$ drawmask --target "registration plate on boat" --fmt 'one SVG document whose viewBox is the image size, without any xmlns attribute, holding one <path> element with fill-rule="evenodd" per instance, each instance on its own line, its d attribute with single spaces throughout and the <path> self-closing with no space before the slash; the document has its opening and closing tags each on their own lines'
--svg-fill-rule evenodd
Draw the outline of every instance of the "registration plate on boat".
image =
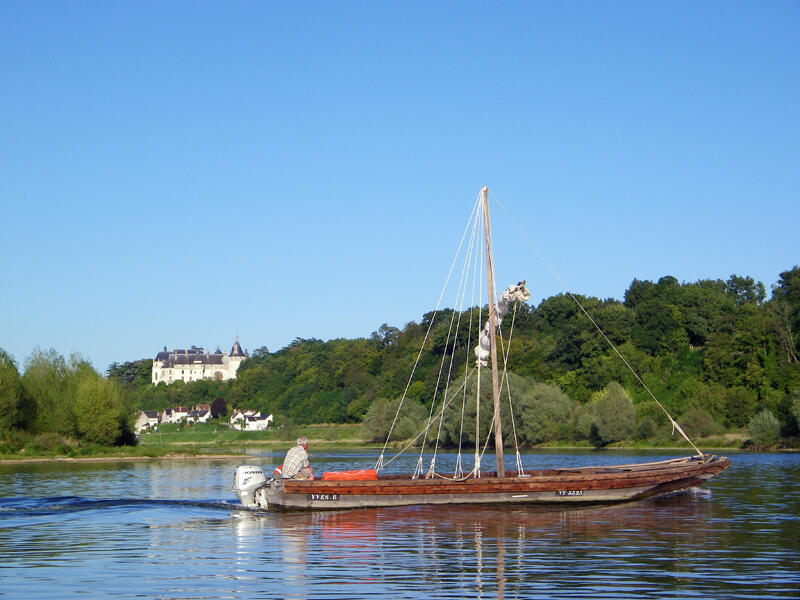
<svg viewBox="0 0 800 600">
<path fill-rule="evenodd" d="M 583 494 L 583 490 L 558 490 L 554 493 L 558 496 L 582 496 Z"/>
<path fill-rule="evenodd" d="M 338 501 L 338 494 L 310 494 L 310 499 L 313 501 Z"/>
</svg>

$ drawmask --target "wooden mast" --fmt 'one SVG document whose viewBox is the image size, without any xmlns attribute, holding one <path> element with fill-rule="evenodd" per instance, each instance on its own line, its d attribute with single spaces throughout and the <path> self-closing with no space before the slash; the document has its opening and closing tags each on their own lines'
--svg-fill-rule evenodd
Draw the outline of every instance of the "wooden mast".
<svg viewBox="0 0 800 600">
<path fill-rule="evenodd" d="M 496 341 L 497 323 L 495 301 L 494 297 L 495 291 L 493 271 L 493 261 L 491 239 L 488 194 L 488 187 L 484 186 L 481 190 L 483 205 L 486 254 L 488 287 L 488 298 L 490 333 L 489 337 L 492 375 L 494 416 L 495 448 L 497 467 L 497 477 L 505 477 L 502 430 L 500 415 L 500 386 L 498 370 Z"/>
</svg>

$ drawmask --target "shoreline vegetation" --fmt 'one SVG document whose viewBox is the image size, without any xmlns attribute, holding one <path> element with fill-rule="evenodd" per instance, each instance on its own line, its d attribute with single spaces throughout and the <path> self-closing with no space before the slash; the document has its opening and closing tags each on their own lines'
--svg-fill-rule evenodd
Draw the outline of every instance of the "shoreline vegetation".
<svg viewBox="0 0 800 600">
<path fill-rule="evenodd" d="M 152 384 L 152 359 L 111 364 L 103 375 L 78 353 L 66 358 L 54 350 L 35 348 L 22 364 L 0 347 L 0 458 L 164 455 L 174 446 L 181 455 L 248 446 L 255 440 L 266 446 L 286 444 L 302 434 L 321 444 L 382 445 L 388 436 L 394 448 L 417 435 L 432 415 L 444 414 L 428 432 L 427 449 L 436 437 L 442 448 L 469 447 L 489 436 L 489 419 L 481 419 L 478 432 L 460 427 L 493 412 L 489 386 L 481 386 L 475 377 L 473 347 L 465 330 L 470 319 L 485 313 L 485 307 L 471 307 L 461 312 L 448 308 L 430 312 L 400 328 L 383 324 L 367 338 L 322 340 L 299 338 L 273 353 L 263 346 L 250 352 L 233 379 Z M 500 418 L 506 447 L 534 448 L 679 448 L 667 411 L 699 448 L 800 449 L 800 266 L 781 272 L 768 300 L 766 285 L 747 276 L 683 283 L 668 275 L 655 282 L 634 279 L 621 300 L 578 296 L 583 307 L 634 369 L 632 374 L 569 296 L 562 294 L 543 299 L 536 307 L 523 302 L 513 314 L 513 340 L 508 340 L 507 386 L 502 386 Z M 139 412 L 198 407 L 210 407 L 209 428 L 174 422 L 137 437 L 135 423 Z M 274 418 L 268 432 L 233 431 L 227 422 L 235 409 L 256 411 Z M 447 395 L 449 377 L 440 377 L 446 363 L 470 398 L 480 389 L 480 408 Z M 454 322 L 459 335 L 449 337 Z"/>
<path fill-rule="evenodd" d="M 163 453 L 135 455 L 127 453 L 115 452 L 111 449 L 109 453 L 90 456 L 45 455 L 41 456 L 0 456 L 0 465 L 7 464 L 74 462 L 132 462 L 158 460 L 229 460 L 237 458 L 254 460 L 264 458 L 232 450 L 228 453 L 222 453 L 219 448 L 214 448 L 214 453 L 204 453 L 201 446 L 187 453 L 186 449 L 175 446 L 162 448 Z M 588 450 L 593 452 L 638 451 L 673 452 L 677 455 L 693 454 L 689 445 L 655 446 L 622 445 L 603 448 L 595 448 L 591 446 L 546 445 L 521 450 L 522 454 L 539 451 L 565 451 Z M 382 447 L 345 443 L 339 444 L 321 443 L 317 445 L 318 451 L 332 450 L 355 451 L 375 450 L 377 455 Z M 700 449 L 705 453 L 726 452 L 750 452 L 753 450 L 736 446 L 706 446 L 700 445 Z M 276 448 L 280 457 L 291 446 L 284 443 L 248 443 L 247 447 L 256 448 L 263 447 Z M 800 450 L 792 448 L 783 448 L 772 452 L 799 452 Z M 397 445 L 391 443 L 390 448 L 399 449 Z M 453 452 L 447 449 L 443 452 Z"/>
<path fill-rule="evenodd" d="M 162 427 L 161 434 L 152 431 L 136 446 L 109 447 L 105 446 L 71 447 L 70 451 L 60 452 L 32 451 L 26 450 L 12 454 L 0 453 L 0 464 L 16 464 L 46 462 L 99 462 L 169 460 L 225 460 L 252 456 L 245 451 L 261 448 L 271 450 L 280 455 L 293 445 L 295 433 L 309 434 L 313 450 L 375 451 L 376 456 L 384 446 L 362 437 L 355 437 L 357 426 L 349 425 L 324 424 L 298 428 L 297 432 L 253 432 L 248 439 L 226 439 L 243 433 L 233 430 L 221 432 L 211 424 L 203 424 L 194 428 L 188 427 L 181 431 L 174 427 Z M 519 449 L 524 453 L 542 451 L 673 451 L 677 454 L 693 453 L 691 447 L 683 441 L 674 440 L 619 442 L 598 449 L 588 442 L 552 442 Z M 704 452 L 727 451 L 748 451 L 742 446 L 748 437 L 743 433 L 729 433 L 724 435 L 700 439 L 698 445 Z M 389 442 L 387 447 L 397 451 L 407 444 L 407 440 Z M 203 436 L 204 441 L 191 441 L 196 436 Z M 441 452 L 454 452 L 453 448 L 441 448 Z"/>
</svg>

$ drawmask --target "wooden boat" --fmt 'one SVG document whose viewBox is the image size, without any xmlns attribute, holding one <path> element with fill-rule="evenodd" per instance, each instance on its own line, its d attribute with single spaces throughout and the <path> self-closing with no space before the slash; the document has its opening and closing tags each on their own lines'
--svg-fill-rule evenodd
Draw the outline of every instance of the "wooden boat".
<svg viewBox="0 0 800 600">
<path fill-rule="evenodd" d="M 412 479 L 410 475 L 380 475 L 374 480 L 329 481 L 319 480 L 308 481 L 275 479 L 258 487 L 249 506 L 274 510 L 317 510 L 433 504 L 609 503 L 635 500 L 674 492 L 698 486 L 730 465 L 728 458 L 703 455 L 657 462 L 618 466 L 531 470 L 505 477 L 498 477 L 496 473 L 483 474 L 480 478 L 469 478 L 458 481 L 443 479 Z"/>
<path fill-rule="evenodd" d="M 622 465 L 536 470 L 524 470 L 517 449 L 517 472 L 511 476 L 505 473 L 502 425 L 500 417 L 500 391 L 502 383 L 499 372 L 496 341 L 499 323 L 511 302 L 528 300 L 530 295 L 523 282 L 507 288 L 496 305 L 493 292 L 488 299 L 488 319 L 475 350 L 477 374 L 483 367 L 491 365 L 493 409 L 491 429 L 494 433 L 497 472 L 484 473 L 480 469 L 480 454 L 476 443 L 474 468 L 466 475 L 457 468 L 452 476 L 435 472 L 435 459 L 426 475 L 421 474 L 422 452 L 414 474 L 378 474 L 384 465 L 382 452 L 374 469 L 326 474 L 321 479 L 309 480 L 284 479 L 279 476 L 268 479 L 260 467 L 248 465 L 237 467 L 234 479 L 234 489 L 245 507 L 275 510 L 334 510 L 352 508 L 406 506 L 410 505 L 559 503 L 573 505 L 579 504 L 623 502 L 671 493 L 698 486 L 730 465 L 729 459 L 701 453 L 667 412 L 668 418 L 674 427 L 696 450 L 696 455 L 655 462 Z M 488 188 L 483 187 L 480 198 L 484 231 L 487 289 L 495 290 L 489 220 Z M 449 400 L 445 390 L 442 410 L 435 418 L 441 418 Z M 425 429 L 426 438 L 431 425 L 432 417 Z M 662 404 L 651 394 L 654 400 L 666 412 Z"/>
</svg>

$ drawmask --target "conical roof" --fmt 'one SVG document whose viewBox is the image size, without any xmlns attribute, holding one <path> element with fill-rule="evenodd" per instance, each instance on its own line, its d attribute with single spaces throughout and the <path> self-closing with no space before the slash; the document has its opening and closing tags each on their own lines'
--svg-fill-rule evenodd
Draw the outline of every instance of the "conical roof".
<svg viewBox="0 0 800 600">
<path fill-rule="evenodd" d="M 241 347 L 238 340 L 238 335 L 237 337 L 234 344 L 231 349 L 230 356 L 246 356 Z"/>
</svg>

